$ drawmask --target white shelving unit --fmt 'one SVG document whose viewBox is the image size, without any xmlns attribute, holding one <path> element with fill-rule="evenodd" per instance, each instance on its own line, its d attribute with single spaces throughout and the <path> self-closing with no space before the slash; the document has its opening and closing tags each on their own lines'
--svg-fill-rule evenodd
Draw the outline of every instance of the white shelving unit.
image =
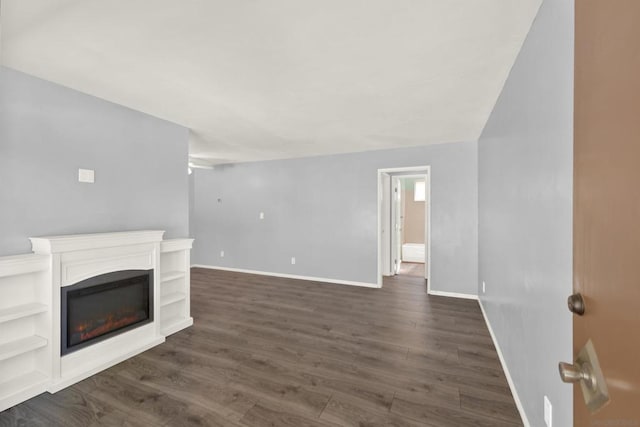
<svg viewBox="0 0 640 427">
<path fill-rule="evenodd" d="M 161 241 L 160 270 L 160 331 L 165 337 L 194 324 L 190 313 L 190 251 L 192 247 L 193 239 L 172 239 Z"/>
<path fill-rule="evenodd" d="M 125 232 L 43 237 L 31 238 L 34 253 L 0 258 L 0 412 L 46 391 L 53 393 L 104 369 L 163 342 L 167 336 L 192 325 L 193 320 L 190 314 L 190 255 L 193 239 L 162 240 L 163 230 L 142 230 Z M 129 269 L 154 270 L 154 322 L 64 356 L 60 354 L 60 289 L 107 271 L 131 270 Z"/>
<path fill-rule="evenodd" d="M 20 402 L 46 391 L 51 375 L 51 286 L 50 257 L 42 255 L 29 254 L 0 258 L 0 412 Z"/>
</svg>

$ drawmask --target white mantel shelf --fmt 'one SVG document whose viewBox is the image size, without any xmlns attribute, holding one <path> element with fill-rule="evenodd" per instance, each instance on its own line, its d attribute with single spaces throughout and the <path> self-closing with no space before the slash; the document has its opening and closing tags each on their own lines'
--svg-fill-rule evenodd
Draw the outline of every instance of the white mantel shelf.
<svg viewBox="0 0 640 427">
<path fill-rule="evenodd" d="M 0 412 L 45 391 L 53 393 L 166 341 L 164 337 L 194 324 L 190 314 L 190 294 L 189 255 L 193 239 L 175 239 L 163 240 L 164 230 L 144 230 L 90 234 L 34 237 L 30 239 L 34 253 L 0 258 Z M 153 270 L 153 321 L 149 323 L 61 357 L 61 289 L 102 274 L 130 269 Z M 33 356 L 21 357 L 28 353 Z"/>
<path fill-rule="evenodd" d="M 106 248 L 139 244 L 161 242 L 165 231 L 157 230 L 145 230 L 143 231 L 136 231 L 72 235 L 50 236 L 34 237 L 30 238 L 32 245 L 33 252 L 41 254 L 50 254 L 83 250 L 92 249 Z"/>
</svg>

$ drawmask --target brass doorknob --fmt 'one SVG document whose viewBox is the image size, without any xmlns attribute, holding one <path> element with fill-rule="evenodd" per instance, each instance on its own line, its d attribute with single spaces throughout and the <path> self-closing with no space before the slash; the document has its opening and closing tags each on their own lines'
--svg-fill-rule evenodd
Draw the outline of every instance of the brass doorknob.
<svg viewBox="0 0 640 427">
<path fill-rule="evenodd" d="M 580 316 L 584 314 L 585 310 L 585 303 L 583 298 L 580 293 L 576 293 L 570 296 L 569 296 L 567 301 L 568 307 L 571 312 Z"/>
</svg>

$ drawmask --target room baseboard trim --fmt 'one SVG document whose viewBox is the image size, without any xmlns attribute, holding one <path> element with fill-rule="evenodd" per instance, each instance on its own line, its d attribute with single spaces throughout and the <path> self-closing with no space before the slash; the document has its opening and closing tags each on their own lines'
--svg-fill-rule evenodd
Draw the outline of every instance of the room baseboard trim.
<svg viewBox="0 0 640 427">
<path fill-rule="evenodd" d="M 379 284 L 372 283 L 351 281 L 335 279 L 298 275 L 252 270 L 217 266 L 198 264 L 194 264 L 190 267 L 210 269 L 244 273 L 286 278 L 311 281 L 322 282 L 345 285 L 372 288 L 380 288 Z"/>
<path fill-rule="evenodd" d="M 531 425 L 527 417 L 523 406 L 517 392 L 516 388 L 499 344 L 490 323 L 481 299 L 477 298 L 486 324 L 495 347 L 504 372 L 514 400 L 522 420 L 525 427 L 530 427 Z"/>
<path fill-rule="evenodd" d="M 440 296 L 458 298 L 474 300 L 478 300 L 478 296 L 476 295 L 460 293 L 448 292 L 443 291 L 429 290 L 428 293 L 429 295 Z"/>
</svg>

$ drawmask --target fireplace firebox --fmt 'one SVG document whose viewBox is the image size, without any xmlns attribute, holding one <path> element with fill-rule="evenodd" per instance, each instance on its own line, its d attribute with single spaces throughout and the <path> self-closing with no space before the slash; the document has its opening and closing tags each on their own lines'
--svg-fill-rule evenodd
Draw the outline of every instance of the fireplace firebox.
<svg viewBox="0 0 640 427">
<path fill-rule="evenodd" d="M 109 273 L 87 279 L 74 285 L 61 288 L 61 355 L 67 354 L 138 327 L 153 321 L 153 270 L 127 270 Z"/>
</svg>

